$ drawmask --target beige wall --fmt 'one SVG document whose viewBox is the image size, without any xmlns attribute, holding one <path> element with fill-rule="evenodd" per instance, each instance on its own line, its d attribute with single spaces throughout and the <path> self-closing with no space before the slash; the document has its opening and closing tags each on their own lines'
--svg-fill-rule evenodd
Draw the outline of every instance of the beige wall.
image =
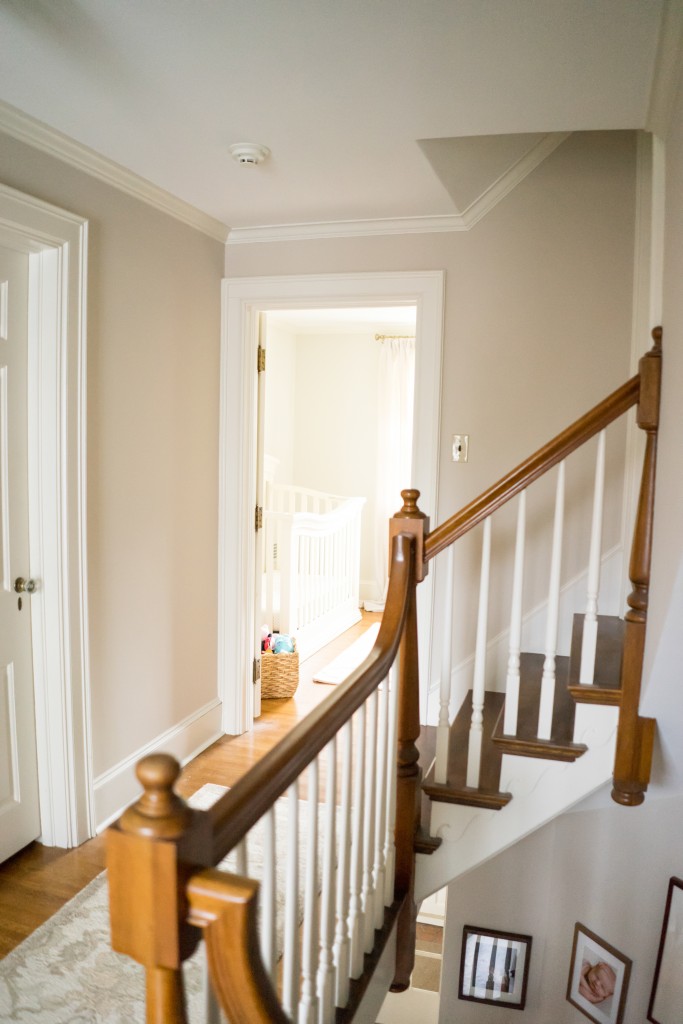
<svg viewBox="0 0 683 1024">
<path fill-rule="evenodd" d="M 649 619 L 646 649 L 644 712 L 658 719 L 652 780 L 645 803 L 640 808 L 622 808 L 608 800 L 608 786 L 573 813 L 564 816 L 450 886 L 446 952 L 449 967 L 444 976 L 441 1020 L 463 1024 L 497 1024 L 501 1012 L 498 1008 L 472 1007 L 455 1000 L 463 924 L 472 923 L 533 934 L 533 945 L 528 1006 L 525 1015 L 530 1024 L 570 1024 L 579 1014 L 565 1000 L 573 927 L 578 920 L 633 959 L 633 970 L 623 1024 L 643 1024 L 650 995 L 669 879 L 683 872 L 683 729 L 681 671 L 683 660 L 683 477 L 680 452 L 683 375 L 683 201 L 683 80 L 673 112 L 666 154 L 666 194 L 663 327 L 663 379 Z"/>
<path fill-rule="evenodd" d="M 635 177 L 635 133 L 624 132 L 574 134 L 469 232 L 227 246 L 226 269 L 230 276 L 337 273 L 356 271 L 446 270 L 445 329 L 441 421 L 439 508 L 429 510 L 433 525 L 453 513 L 629 376 L 632 298 Z M 565 576 L 570 577 L 587 558 L 587 508 L 569 502 L 564 564 Z M 455 632 L 455 661 L 472 651 L 476 602 L 462 601 Z M 458 545 L 456 572 L 460 580 L 477 581 L 479 538 Z M 621 488 L 616 486 L 606 515 L 605 548 L 619 541 L 621 531 Z M 470 462 L 455 466 L 450 459 L 450 437 L 454 432 L 470 434 Z M 532 608 L 547 593 L 547 572 L 527 579 L 525 605 Z M 538 542 L 548 548 L 549 499 L 546 487 L 534 517 L 545 527 Z M 509 574 L 509 541 L 513 528 L 508 516 L 502 527 L 501 549 L 502 573 Z M 610 447 L 609 474 L 616 477 L 623 462 L 622 438 Z M 505 627 L 508 612 L 493 600 L 490 635 Z M 578 492 L 585 492 L 593 470 L 585 466 L 575 470 Z M 442 631 L 437 598 L 435 637 Z M 508 593 L 507 582 L 494 593 Z"/>
<path fill-rule="evenodd" d="M 495 1024 L 507 1018 L 502 1008 L 471 1004 L 457 999 L 462 931 L 465 924 L 532 935 L 532 946 L 527 1003 L 523 1018 L 529 1024 L 573 1024 L 585 1018 L 565 1000 L 575 922 L 581 923 L 634 961 L 623 1024 L 644 1024 L 649 1000 L 669 878 L 680 874 L 683 845 L 683 800 L 680 796 L 650 801 L 638 808 L 611 807 L 564 815 L 449 886 L 445 952 L 446 967 L 442 979 L 440 1024 Z"/>
<path fill-rule="evenodd" d="M 87 483 L 90 636 L 94 774 L 99 776 L 216 697 L 217 453 L 220 281 L 223 265 L 223 245 L 111 187 L 8 137 L 0 137 L 0 182 L 89 219 Z"/>
</svg>

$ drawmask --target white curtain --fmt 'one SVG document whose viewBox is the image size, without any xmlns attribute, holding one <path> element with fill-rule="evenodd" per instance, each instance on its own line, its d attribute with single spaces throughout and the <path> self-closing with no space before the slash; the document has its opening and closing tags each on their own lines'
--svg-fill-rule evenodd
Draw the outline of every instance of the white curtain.
<svg viewBox="0 0 683 1024">
<path fill-rule="evenodd" d="M 382 595 L 381 601 L 365 601 L 366 610 L 379 611 L 383 610 L 388 580 L 388 520 L 401 506 L 400 490 L 411 486 L 414 381 L 415 375 L 415 338 L 388 338 L 381 339 L 378 397 L 378 435 L 376 485 L 376 533 L 375 572 L 377 593 Z"/>
</svg>

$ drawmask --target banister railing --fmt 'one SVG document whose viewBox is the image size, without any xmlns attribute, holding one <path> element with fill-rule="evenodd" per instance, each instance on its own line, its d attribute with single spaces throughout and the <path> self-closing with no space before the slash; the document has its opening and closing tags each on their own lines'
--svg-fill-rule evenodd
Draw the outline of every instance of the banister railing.
<svg viewBox="0 0 683 1024">
<path fill-rule="evenodd" d="M 624 805 L 641 803 L 648 783 L 655 723 L 639 715 L 653 517 L 655 466 L 661 368 L 661 328 L 652 331 L 654 346 L 641 360 L 637 374 L 469 504 L 424 537 L 423 570 L 434 557 L 448 549 L 444 604 L 449 616 L 445 623 L 434 779 L 437 785 L 447 785 L 450 750 L 451 669 L 452 663 L 450 610 L 456 606 L 452 544 L 483 522 L 484 530 L 478 624 L 472 675 L 472 719 L 469 733 L 466 789 L 478 789 L 488 638 L 486 634 L 488 592 L 491 587 L 489 561 L 491 524 L 495 513 L 518 494 L 520 501 L 515 545 L 510 618 L 506 700 L 501 739 L 516 739 L 522 628 L 522 599 L 526 534 L 526 496 L 531 484 L 557 466 L 558 470 L 544 645 L 538 716 L 534 740 L 550 742 L 553 724 L 560 599 L 565 495 L 565 460 L 598 434 L 587 578 L 587 599 L 583 627 L 578 691 L 592 688 L 597 638 L 605 464 L 605 429 L 633 406 L 637 406 L 637 422 L 647 437 L 640 497 L 634 534 L 630 573 L 633 588 L 625 618 L 625 647 L 621 677 L 613 798 Z M 579 754 L 577 743 L 564 754 L 568 760 Z M 470 581 L 466 600 L 472 605 L 474 581 Z"/>
<path fill-rule="evenodd" d="M 638 402 L 640 386 L 640 375 L 636 375 L 505 476 L 462 509 L 436 528 L 426 537 L 424 552 L 425 561 L 429 561 L 451 544 L 471 530 L 536 480 L 597 434 Z"/>
<path fill-rule="evenodd" d="M 146 969 L 146 1024 L 187 1024 L 182 967 L 204 934 L 213 989 L 232 1024 L 346 1024 L 351 1021 L 394 928 L 397 936 L 392 990 L 407 989 L 414 962 L 416 911 L 414 899 L 415 851 L 420 826 L 419 697 L 416 583 L 423 579 L 430 559 L 449 548 L 448 615 L 442 672 L 449 673 L 453 543 L 480 523 L 486 523 L 480 591 L 473 728 L 475 739 L 466 788 L 476 789 L 483 715 L 491 516 L 516 495 L 521 496 L 515 541 L 509 654 L 505 670 L 510 688 L 504 733 L 516 728 L 521 643 L 527 487 L 541 476 L 559 465 L 549 605 L 557 615 L 566 457 L 599 433 L 595 490 L 603 489 L 605 428 L 634 404 L 647 441 L 630 568 L 633 589 L 628 599 L 613 796 L 620 804 L 639 804 L 648 783 L 655 722 L 640 716 L 639 706 L 648 597 L 661 363 L 661 329 L 653 331 L 654 349 L 642 358 L 638 374 L 470 504 L 429 534 L 429 522 L 417 505 L 418 491 L 405 490 L 403 507 L 390 522 L 391 570 L 385 610 L 376 643 L 368 659 L 206 812 L 194 811 L 172 790 L 181 769 L 165 754 L 145 758 L 137 768 L 144 794 L 108 832 L 112 947 L 135 958 Z M 278 858 L 274 809 L 283 798 L 288 808 L 284 911 L 276 911 L 271 898 L 277 886 L 274 860 Z M 602 493 L 594 499 L 588 590 L 588 622 L 597 615 L 602 507 Z M 263 886 L 248 876 L 247 839 L 259 821 L 267 821 Z M 436 782 L 445 783 L 450 691 L 441 679 Z M 550 693 L 557 642 L 555 621 L 547 627 L 543 685 Z M 308 817 L 307 864 L 300 870 L 299 820 Z M 538 735 L 546 734 L 553 711 L 545 700 Z M 308 812 L 298 811 L 300 779 L 307 784 Z M 278 913 L 288 929 L 280 949 L 274 929 Z M 318 774 L 324 777 L 326 795 L 320 812 Z M 299 907 L 299 881 L 305 876 L 303 919 Z M 237 862 L 229 868 L 220 862 L 233 850 Z M 275 983 L 277 957 L 281 956 L 281 983 Z M 258 900 L 269 899 L 258 919 Z"/>
<path fill-rule="evenodd" d="M 392 543 L 391 573 L 384 615 L 374 648 L 362 666 L 357 669 L 207 811 L 193 811 L 172 791 L 180 769 L 173 759 L 161 754 L 145 758 L 137 769 L 145 793 L 110 830 L 108 838 L 112 947 L 137 959 L 147 969 L 147 1024 L 187 1021 L 181 964 L 194 950 L 204 929 L 213 989 L 232 1024 L 265 1024 L 273 1021 L 317 1024 L 350 1019 L 394 925 L 398 936 L 394 989 L 407 988 L 413 964 L 416 909 L 413 898 L 414 848 L 419 826 L 420 770 L 415 742 L 419 734 L 415 557 L 416 537 L 400 529 L 400 519 Z M 273 808 L 281 796 L 294 793 L 301 777 L 307 781 L 310 827 L 303 844 L 290 821 L 287 827 L 287 880 L 306 874 L 303 914 L 292 915 L 291 900 L 298 904 L 298 893 L 284 892 L 286 919 L 304 928 L 300 962 L 298 942 L 284 942 L 283 994 L 273 985 L 276 909 L 261 906 L 260 939 L 257 918 L 258 882 L 218 867 L 229 852 L 238 849 L 244 866 L 244 841 L 258 821 L 268 821 L 268 849 L 274 846 Z M 320 768 L 327 776 L 325 809 L 318 815 L 319 755 L 328 752 Z M 275 889 L 273 860 L 263 866 L 267 879 L 259 894 Z M 339 862 L 348 888 L 345 892 L 333 869 Z M 336 737 L 344 738 L 344 755 L 337 764 Z M 336 770 L 341 773 L 341 804 L 337 807 Z M 302 845 L 309 866 L 298 872 Z M 321 843 L 318 816 L 327 826 Z"/>
</svg>

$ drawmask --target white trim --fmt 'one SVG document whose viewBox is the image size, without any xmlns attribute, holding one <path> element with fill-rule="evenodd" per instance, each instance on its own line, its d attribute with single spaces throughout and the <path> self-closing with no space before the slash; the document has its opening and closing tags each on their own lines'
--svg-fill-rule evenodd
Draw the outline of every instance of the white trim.
<svg viewBox="0 0 683 1024">
<path fill-rule="evenodd" d="M 463 218 L 468 230 L 491 211 L 519 184 L 564 142 L 573 133 L 569 132 L 547 133 L 536 145 L 511 166 L 464 211 Z"/>
<path fill-rule="evenodd" d="M 70 165 L 167 214 L 179 221 L 221 242 L 225 242 L 229 231 L 227 225 L 110 159 L 0 100 L 0 131 Z"/>
<path fill-rule="evenodd" d="M 661 19 L 657 52 L 655 60 L 649 105 L 646 121 L 646 129 L 665 140 L 670 125 L 674 102 L 683 67 L 683 3 L 679 0 L 665 0 Z"/>
<path fill-rule="evenodd" d="M 253 503 L 255 491 L 256 435 L 256 355 L 259 313 L 276 308 L 327 308 L 417 304 L 413 484 L 422 492 L 421 507 L 434 518 L 437 508 L 444 285 L 444 271 L 225 279 L 222 288 L 219 474 L 218 659 L 219 694 L 224 708 L 223 728 L 226 733 L 240 733 L 251 727 L 252 712 L 251 673 L 253 627 L 248 609 L 254 609 L 252 571 L 254 555 Z M 420 668 L 425 702 L 431 655 L 431 628 L 434 578 L 432 573 L 418 589 L 418 615 L 424 631 L 420 646 Z"/>
<path fill-rule="evenodd" d="M 214 699 L 134 752 L 94 780 L 94 805 L 96 828 L 98 834 L 121 815 L 123 810 L 139 797 L 141 785 L 136 781 L 135 768 L 139 760 L 152 753 L 161 750 L 172 755 L 183 765 L 187 763 L 222 736 L 220 700 Z"/>
<path fill-rule="evenodd" d="M 85 470 L 87 221 L 0 184 L 0 223 L 19 233 L 29 247 L 29 365 L 28 412 L 30 574 L 42 582 L 39 590 L 31 599 L 35 697 L 42 842 L 47 845 L 75 846 L 92 835 L 92 802 L 86 553 Z"/>
<path fill-rule="evenodd" d="M 234 228 L 229 231 L 227 245 L 336 238 L 453 232 L 469 230 L 485 216 L 527 176 L 570 136 L 570 132 L 547 133 L 535 146 L 508 169 L 461 213 L 411 217 L 283 224 Z"/>
</svg>

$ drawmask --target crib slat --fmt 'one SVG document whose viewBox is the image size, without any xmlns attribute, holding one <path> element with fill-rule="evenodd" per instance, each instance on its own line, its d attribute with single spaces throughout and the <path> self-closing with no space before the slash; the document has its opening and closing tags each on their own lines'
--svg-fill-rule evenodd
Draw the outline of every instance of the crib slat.
<svg viewBox="0 0 683 1024">
<path fill-rule="evenodd" d="M 310 763 L 308 770 L 308 829 L 303 928 L 301 997 L 299 1004 L 298 1024 L 316 1024 L 318 1008 L 316 989 L 316 979 L 318 944 L 318 911 L 317 888 L 318 838 L 318 758 Z"/>
<path fill-rule="evenodd" d="M 444 615 L 441 672 L 439 691 L 439 709 L 435 763 L 435 782 L 443 784 L 447 782 L 447 773 L 450 729 L 450 716 L 449 712 L 451 692 L 452 637 L 454 554 L 454 545 L 450 545 L 447 550 L 445 586 L 443 608 Z"/>
<path fill-rule="evenodd" d="M 374 880 L 373 873 L 375 844 L 374 840 L 376 781 L 375 775 L 377 764 L 378 694 L 376 689 L 368 699 L 368 733 L 367 738 L 364 821 L 363 872 L 364 953 L 370 953 L 374 945 L 375 912 L 374 901 Z"/>
<path fill-rule="evenodd" d="M 290 1017 L 294 1017 L 299 999 L 300 958 L 299 953 L 299 818 L 299 787 L 297 779 L 289 788 L 287 792 L 288 825 L 287 846 L 285 908 L 283 946 L 283 1008 Z"/>
<path fill-rule="evenodd" d="M 509 645 L 504 718 L 504 734 L 509 735 L 517 735 L 517 729 L 520 681 L 522 613 L 525 537 L 526 507 L 526 491 L 522 491 L 519 497 L 512 595 Z"/>
<path fill-rule="evenodd" d="M 597 618 L 599 592 L 604 496 L 605 456 L 605 430 L 599 434 L 596 461 L 593 508 L 587 589 L 587 604 L 583 627 L 579 682 L 583 685 L 593 685 L 594 677 L 598 622 Z"/>
<path fill-rule="evenodd" d="M 466 785 L 477 789 L 479 785 L 483 731 L 483 715 L 485 695 L 486 648 L 487 634 L 490 563 L 491 529 L 491 516 L 484 523 L 477 629 L 472 703 L 473 707 L 469 739 Z"/>
<path fill-rule="evenodd" d="M 559 466 L 557 482 L 550 578 L 546 629 L 545 654 L 541 687 L 541 695 L 539 712 L 538 737 L 547 740 L 551 738 L 556 672 L 556 659 L 559 618 L 559 607 L 564 510 L 565 466 L 564 460 Z"/>
<path fill-rule="evenodd" d="M 326 767 L 327 773 L 324 818 L 325 825 L 323 859 L 321 906 L 320 951 L 317 981 L 317 992 L 319 1008 L 318 1020 L 319 1024 L 331 1024 L 334 1015 L 335 999 L 335 975 L 333 957 L 333 948 L 335 928 L 335 870 L 336 848 L 336 769 L 337 745 L 335 737 L 327 748 Z"/>
<path fill-rule="evenodd" d="M 363 969 L 364 939 L 362 898 L 363 864 L 362 830 L 364 818 L 366 704 L 362 704 L 354 716 L 354 742 L 355 754 L 353 770 L 353 817 L 349 911 L 350 953 L 350 978 L 360 978 Z"/>
<path fill-rule="evenodd" d="M 352 723 L 348 721 L 342 729 L 343 748 L 342 753 L 342 784 L 341 793 L 338 866 L 337 873 L 337 917 L 334 948 L 334 960 L 336 971 L 336 1006 L 345 1007 L 349 996 L 349 929 L 348 924 L 351 844 L 351 796 L 352 774 Z"/>
<path fill-rule="evenodd" d="M 275 874 L 276 852 L 275 813 L 274 806 L 264 815 L 263 822 L 264 830 L 263 849 L 264 853 L 263 874 L 260 896 L 261 900 L 261 954 L 264 965 L 272 980 L 275 981 L 277 960 L 276 951 L 276 883 Z"/>
</svg>

